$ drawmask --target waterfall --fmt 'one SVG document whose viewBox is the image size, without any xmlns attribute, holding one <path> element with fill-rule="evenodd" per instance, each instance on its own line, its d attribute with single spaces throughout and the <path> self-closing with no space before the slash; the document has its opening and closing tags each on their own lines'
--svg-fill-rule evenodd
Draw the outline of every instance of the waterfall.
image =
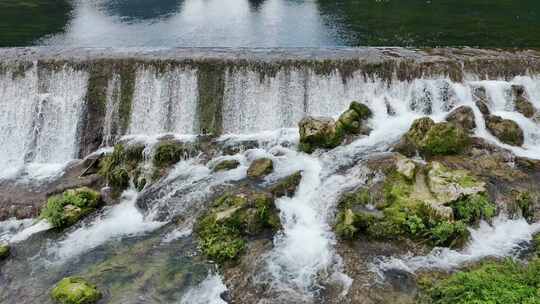
<svg viewBox="0 0 540 304">
<path fill-rule="evenodd" d="M 514 84 L 524 86 L 527 95 L 536 108 L 540 108 L 540 76 L 527 74 L 505 79 L 498 78 L 487 80 L 475 73 L 466 73 L 459 82 L 447 76 L 434 74 L 411 79 L 400 79 L 397 74 L 383 78 L 378 73 L 368 74 L 360 68 L 345 74 L 337 67 L 322 72 L 307 65 L 276 65 L 271 72 L 252 66 L 230 64 L 225 68 L 189 63 L 137 62 L 118 63 L 109 67 L 108 63 L 96 64 L 97 70 L 102 69 L 107 80 L 96 88 L 89 85 L 90 76 L 95 75 L 96 68 L 67 63 L 60 65 L 33 61 L 21 72 L 20 66 L 7 64 L 0 76 L 0 130 L 3 135 L 0 139 L 0 165 L 6 173 L 15 171 L 25 164 L 61 165 L 73 159 L 82 157 L 101 146 L 113 146 L 121 136 L 140 135 L 155 137 L 163 134 L 192 135 L 206 132 L 232 135 L 257 133 L 295 127 L 300 119 L 307 115 L 337 117 L 353 99 L 365 103 L 374 110 L 377 123 L 393 119 L 406 125 L 421 115 L 429 115 L 439 121 L 456 105 L 469 105 L 476 109 L 472 95 L 473 88 L 484 87 L 489 101 L 489 107 L 494 114 L 516 121 L 525 132 L 524 147 L 510 147 L 499 142 L 485 130 L 485 124 L 480 116 L 476 135 L 509 149 L 518 155 L 536 158 L 540 157 L 540 128 L 537 120 L 529 119 L 514 111 L 511 88 Z M 94 132 L 90 136 L 102 142 L 90 147 L 81 145 L 95 144 L 82 132 Z M 82 124 L 97 125 L 90 128 L 82 128 Z"/>
</svg>

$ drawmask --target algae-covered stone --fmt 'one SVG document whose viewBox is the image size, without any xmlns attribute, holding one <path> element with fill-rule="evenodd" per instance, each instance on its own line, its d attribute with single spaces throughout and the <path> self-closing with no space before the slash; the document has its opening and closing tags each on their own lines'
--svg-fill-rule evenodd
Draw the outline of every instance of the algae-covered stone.
<svg viewBox="0 0 540 304">
<path fill-rule="evenodd" d="M 159 143 L 155 149 L 153 160 L 154 166 L 158 168 L 162 168 L 171 166 L 185 158 L 188 153 L 186 149 L 183 144 L 178 142 L 172 141 L 165 141 Z"/>
<path fill-rule="evenodd" d="M 430 155 L 441 155 L 458 154 L 470 144 L 470 139 L 466 132 L 461 128 L 451 123 L 445 122 L 434 124 L 426 134 L 420 143 L 419 147 L 421 152 Z"/>
<path fill-rule="evenodd" d="M 142 145 L 131 145 L 117 144 L 114 148 L 113 152 L 102 159 L 100 165 L 99 174 L 105 178 L 111 189 L 111 198 L 118 198 L 122 192 L 129 187 L 131 177 L 138 166 L 142 162 L 144 146 Z"/>
<path fill-rule="evenodd" d="M 273 162 L 271 159 L 267 158 L 261 158 L 253 161 L 247 171 L 247 176 L 254 179 L 263 177 L 269 174 L 273 171 Z"/>
<path fill-rule="evenodd" d="M 270 191 L 275 197 L 279 197 L 286 196 L 291 197 L 295 194 L 298 187 L 301 181 L 302 177 L 302 171 L 298 171 L 294 173 L 277 182 L 276 184 L 270 187 Z"/>
<path fill-rule="evenodd" d="M 355 111 L 359 116 L 361 120 L 364 120 L 372 117 L 372 113 L 370 109 L 364 104 L 354 101 L 350 103 L 349 109 L 350 109 Z"/>
<path fill-rule="evenodd" d="M 247 244 L 248 238 L 261 237 L 265 235 L 265 231 L 276 231 L 280 226 L 279 216 L 272 197 L 264 193 L 242 193 L 240 194 L 225 194 L 217 199 L 212 205 L 210 209 L 197 221 L 196 230 L 199 246 L 204 254 L 211 259 L 221 264 L 236 259 L 244 250 Z"/>
<path fill-rule="evenodd" d="M 516 111 L 517 111 L 522 114 L 527 118 L 531 118 L 535 115 L 536 111 L 535 107 L 533 105 L 528 99 L 525 92 L 525 88 L 523 86 L 519 85 L 512 85 L 512 92 Z"/>
<path fill-rule="evenodd" d="M 414 155 L 413 151 L 418 151 L 426 155 L 446 155 L 459 153 L 470 145 L 470 139 L 466 131 L 455 124 L 447 122 L 436 123 L 428 117 L 424 117 L 414 121 L 410 129 L 404 136 L 395 149 L 409 156 Z"/>
<path fill-rule="evenodd" d="M 234 159 L 229 159 L 231 160 L 225 160 L 221 161 L 214 166 L 213 169 L 214 172 L 224 171 L 231 170 L 236 168 L 240 165 L 239 161 Z"/>
<path fill-rule="evenodd" d="M 318 117 L 320 118 L 310 117 L 305 117 L 299 122 L 300 140 L 300 150 L 307 153 L 311 153 L 318 148 L 323 148 L 330 149 L 339 145 L 343 138 L 343 134 L 338 132 L 335 121 L 330 118 Z"/>
<path fill-rule="evenodd" d="M 474 113 L 472 108 L 468 106 L 460 106 L 447 115 L 446 119 L 447 121 L 455 124 L 456 125 L 469 132 L 476 128 L 475 118 Z"/>
<path fill-rule="evenodd" d="M 41 217 L 45 219 L 56 228 L 64 228 L 74 224 L 84 217 L 98 208 L 101 203 L 101 197 L 100 193 L 91 189 L 86 187 L 76 189 L 66 190 L 63 194 L 50 197 L 41 212 Z"/>
<path fill-rule="evenodd" d="M 92 304 L 97 302 L 101 299 L 102 295 L 96 286 L 92 285 L 82 278 L 76 277 L 68 277 L 61 280 L 54 288 L 51 292 L 51 296 L 57 303 L 62 304 Z"/>
<path fill-rule="evenodd" d="M 489 131 L 502 142 L 507 144 L 515 146 L 522 146 L 524 142 L 524 135 L 523 131 L 516 122 L 508 119 L 504 119 L 499 116 L 494 115 L 490 115 L 486 120 L 486 126 Z"/>
<path fill-rule="evenodd" d="M 0 261 L 1 261 L 5 259 L 10 255 L 10 246 L 6 244 L 0 244 Z"/>
</svg>

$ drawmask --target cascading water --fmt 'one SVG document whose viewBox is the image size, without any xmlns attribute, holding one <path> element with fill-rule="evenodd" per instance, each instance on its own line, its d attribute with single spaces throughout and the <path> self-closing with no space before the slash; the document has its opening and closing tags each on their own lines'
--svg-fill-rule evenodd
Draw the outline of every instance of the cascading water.
<svg viewBox="0 0 540 304">
<path fill-rule="evenodd" d="M 357 71 L 344 76 L 337 69 L 326 73 L 318 73 L 309 67 L 288 67 L 266 74 L 246 66 L 225 69 L 220 96 L 210 98 L 216 107 L 209 120 L 201 101 L 209 98 L 203 89 L 202 70 L 192 65 L 164 65 L 160 69 L 146 63 L 135 67 L 131 100 L 125 97 L 126 76 L 114 71 L 105 82 L 101 146 L 112 146 L 120 140 L 145 143 L 145 156 L 150 158 L 158 137 L 167 134 L 186 142 L 212 122 L 223 135 L 216 142 L 227 143 L 257 141 L 260 147 L 227 156 L 219 155 L 207 162 L 197 157 L 178 162 L 167 175 L 138 194 L 129 189 L 119 205 L 108 207 L 100 214 L 70 229 L 62 236 L 40 244 L 34 263 L 57 262 L 46 266 L 66 271 L 61 264 L 69 265 L 74 257 L 84 258 L 91 251 L 99 258 L 109 257 L 115 241 L 157 238 L 154 247 L 190 240 L 195 218 L 220 187 L 230 187 L 246 177 L 246 169 L 255 158 L 264 156 L 274 160 L 274 173 L 266 177 L 265 182 L 273 182 L 300 169 L 303 177 L 295 196 L 277 199 L 283 228 L 274 238 L 273 247 L 264 257 L 264 266 L 254 281 L 264 285 L 277 300 L 311 303 L 315 300 L 323 285 L 333 280 L 340 280 L 345 290 L 348 283 L 335 247 L 336 243 L 331 227 L 336 204 L 341 194 L 365 183 L 367 172 L 361 162 L 372 153 L 385 151 L 407 131 L 414 119 L 427 115 L 440 122 L 455 107 L 466 104 L 474 109 L 477 127 L 473 134 L 510 151 L 517 155 L 540 159 L 540 126 L 537 119 L 525 117 L 515 111 L 511 91 L 511 85 L 522 85 L 535 108 L 540 110 L 540 77 L 535 75 L 519 76 L 509 80 L 485 80 L 468 73 L 460 83 L 445 76 L 428 76 L 411 80 L 383 79 Z M 35 62 L 24 74 L 15 75 L 14 69 L 0 75 L 0 169 L 7 173 L 26 165 L 60 165 L 79 157 L 81 124 L 87 119 L 90 71 L 65 66 L 55 70 L 40 70 Z M 308 155 L 296 151 L 290 144 L 298 141 L 296 125 L 306 115 L 337 117 L 353 99 L 363 102 L 372 110 L 373 116 L 369 121 L 370 135 L 330 151 Z M 381 265 L 401 265 L 413 271 L 426 265 L 452 267 L 487 255 L 510 255 L 520 241 L 528 241 L 538 227 L 519 220 L 496 220 L 493 227 L 484 224 L 473 232 L 473 242 L 463 252 L 449 251 L 434 253 L 426 257 L 416 257 L 394 260 Z M 472 95 L 476 87 L 485 87 L 491 113 L 516 121 L 525 133 L 523 147 L 508 146 L 490 134 Z M 224 303 L 220 297 L 226 288 L 218 275 L 209 275 L 203 282 L 183 295 L 182 303 Z M 11 221 L 0 224 L 0 241 L 22 242 L 49 229 L 43 223 L 17 222 Z M 223 159 L 236 159 L 240 164 L 236 169 L 224 172 L 212 172 L 212 166 Z M 130 101 L 129 117 L 122 117 L 126 100 Z M 136 200 L 149 205 L 144 212 L 135 206 Z M 500 234 L 509 242 L 498 247 Z M 128 123 L 121 127 L 122 118 Z"/>
</svg>

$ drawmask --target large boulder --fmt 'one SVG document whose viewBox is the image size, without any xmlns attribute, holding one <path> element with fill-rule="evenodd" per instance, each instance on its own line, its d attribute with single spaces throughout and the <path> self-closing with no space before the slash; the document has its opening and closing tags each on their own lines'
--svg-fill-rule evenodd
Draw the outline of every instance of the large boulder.
<svg viewBox="0 0 540 304">
<path fill-rule="evenodd" d="M 535 107 L 533 105 L 528 99 L 525 92 L 525 88 L 523 86 L 517 85 L 512 85 L 512 93 L 514 100 L 515 109 L 526 117 L 531 118 L 535 115 L 536 111 Z"/>
<path fill-rule="evenodd" d="M 261 158 L 253 161 L 247 171 L 247 176 L 251 178 L 256 179 L 261 178 L 269 174 L 273 171 L 273 162 L 271 159 L 267 158 Z"/>
<path fill-rule="evenodd" d="M 338 133 L 335 122 L 332 118 L 318 117 L 305 117 L 299 122 L 300 140 L 300 150 L 307 153 L 311 153 L 318 148 L 323 148 L 330 149 L 338 146 L 343 138 L 341 133 Z"/>
<path fill-rule="evenodd" d="M 61 280 L 54 288 L 51 293 L 51 297 L 59 304 L 92 304 L 97 302 L 101 299 L 102 295 L 99 291 L 96 286 L 92 285 L 82 278 L 78 277 L 68 277 Z"/>
<path fill-rule="evenodd" d="M 213 168 L 213 172 L 225 171 L 230 170 L 237 168 L 240 164 L 238 160 L 234 159 L 227 159 L 229 160 L 224 160 L 217 163 Z"/>
<path fill-rule="evenodd" d="M 522 130 L 517 123 L 513 121 L 508 119 L 504 119 L 499 116 L 493 115 L 489 115 L 486 120 L 486 126 L 489 131 L 502 142 L 514 146 L 522 146 L 524 142 L 524 134 Z"/>
<path fill-rule="evenodd" d="M 369 134 L 370 129 L 365 125 L 365 121 L 371 117 L 372 113 L 366 105 L 356 102 L 351 102 L 349 109 L 342 113 L 337 122 L 330 118 L 322 117 L 307 117 L 301 120 L 299 124 L 300 134 L 300 150 L 307 153 L 311 153 L 318 148 L 330 149 L 339 145 L 347 135 Z"/>
<path fill-rule="evenodd" d="M 447 115 L 446 121 L 453 123 L 458 126 L 469 132 L 471 132 L 476 126 L 474 113 L 472 108 L 468 106 L 460 106 Z"/>
<path fill-rule="evenodd" d="M 398 151 L 406 155 L 410 156 L 414 155 L 416 151 L 428 156 L 437 155 L 441 155 L 458 154 L 470 144 L 470 139 L 467 133 L 464 129 L 453 123 L 446 122 L 436 123 L 428 117 L 424 117 L 414 121 L 409 130 L 395 148 Z"/>
<path fill-rule="evenodd" d="M 302 171 L 298 171 L 280 180 L 275 184 L 271 186 L 269 190 L 273 196 L 278 198 L 285 196 L 290 197 L 294 196 L 302 178 Z"/>
</svg>

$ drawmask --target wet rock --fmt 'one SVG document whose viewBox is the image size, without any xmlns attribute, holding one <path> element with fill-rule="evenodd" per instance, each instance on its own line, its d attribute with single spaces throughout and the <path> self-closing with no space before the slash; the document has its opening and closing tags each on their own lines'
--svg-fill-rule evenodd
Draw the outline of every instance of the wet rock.
<svg viewBox="0 0 540 304">
<path fill-rule="evenodd" d="M 128 188 L 131 180 L 137 173 L 139 165 L 143 160 L 143 155 L 144 145 L 137 144 L 133 145 L 117 144 L 112 153 L 106 156 L 101 160 L 99 174 L 105 178 L 109 187 L 111 188 L 111 193 L 113 198 L 118 198 L 122 192 Z"/>
<path fill-rule="evenodd" d="M 0 261 L 4 260 L 9 257 L 10 253 L 10 246 L 6 244 L 0 244 Z"/>
<path fill-rule="evenodd" d="M 84 217 L 97 209 L 102 203 L 100 193 L 91 189 L 83 187 L 76 189 L 66 190 L 63 194 L 50 197 L 42 211 L 40 216 L 48 221 L 54 228 L 65 228 L 74 224 Z"/>
<path fill-rule="evenodd" d="M 312 153 L 315 149 L 320 148 L 330 149 L 340 145 L 343 136 L 337 132 L 335 121 L 330 118 L 318 117 L 320 118 L 310 117 L 306 117 L 299 122 L 300 138 L 300 143 L 299 147 L 301 151 L 308 153 Z"/>
<path fill-rule="evenodd" d="M 265 232 L 270 231 L 277 231 L 280 227 L 280 222 L 277 209 L 271 196 L 265 193 L 253 192 L 232 194 L 234 193 L 229 193 L 225 194 L 214 201 L 210 209 L 202 216 L 198 219 L 195 230 L 197 235 L 199 245 L 202 251 L 207 257 L 216 262 L 222 264 L 236 260 L 244 251 L 248 243 L 248 239 L 272 235 Z"/>
<path fill-rule="evenodd" d="M 101 198 L 105 205 L 112 205 L 117 201 L 113 198 L 112 194 L 112 190 L 111 187 L 102 187 L 100 191 Z"/>
<path fill-rule="evenodd" d="M 472 90 L 473 100 L 480 111 L 484 117 L 490 115 L 490 111 L 488 105 L 489 105 L 489 101 L 487 97 L 486 91 L 484 87 L 473 87 Z"/>
<path fill-rule="evenodd" d="M 372 113 L 366 105 L 356 102 L 352 102 L 349 107 L 339 118 L 337 122 L 330 118 L 321 117 L 317 118 L 313 117 L 307 117 L 301 120 L 299 124 L 300 134 L 300 150 L 307 153 L 312 153 L 316 148 L 330 149 L 339 145 L 347 135 L 369 134 L 370 130 L 365 124 L 365 121 L 372 116 Z"/>
<path fill-rule="evenodd" d="M 271 159 L 267 158 L 260 158 L 262 159 L 258 159 L 254 160 L 250 166 L 247 171 L 247 176 L 251 178 L 256 179 L 261 178 L 269 174 L 273 171 L 273 162 Z"/>
<path fill-rule="evenodd" d="M 61 280 L 54 288 L 51 292 L 51 296 L 57 303 L 62 304 L 90 304 L 97 303 L 101 299 L 102 295 L 95 285 L 91 284 L 82 278 L 76 277 L 68 277 Z"/>
<path fill-rule="evenodd" d="M 458 154 L 468 147 L 470 143 L 470 139 L 467 133 L 460 127 L 448 122 L 435 123 L 428 116 L 414 121 L 411 127 L 398 144 L 393 149 L 407 156 L 413 156 L 418 151 L 422 154 L 428 156 Z"/>
<path fill-rule="evenodd" d="M 213 167 L 213 171 L 215 172 L 231 170 L 237 168 L 240 164 L 238 160 L 232 159 L 230 160 L 224 160 L 218 163 Z"/>
<path fill-rule="evenodd" d="M 536 110 L 532 103 L 529 101 L 526 95 L 524 87 L 519 85 L 512 85 L 512 92 L 516 111 L 524 115 L 525 117 L 530 118 L 534 117 Z"/>
<path fill-rule="evenodd" d="M 454 110 L 446 116 L 446 121 L 453 123 L 460 127 L 469 132 L 476 128 L 475 118 L 473 110 L 468 106 L 460 106 Z"/>
<path fill-rule="evenodd" d="M 269 190 L 275 197 L 279 197 L 286 196 L 290 197 L 294 196 L 302 178 L 302 171 L 298 171 L 293 174 L 279 181 L 275 184 L 271 186 Z"/>
<path fill-rule="evenodd" d="M 486 120 L 486 126 L 489 131 L 502 142 L 509 145 L 518 146 L 522 146 L 524 142 L 524 133 L 516 122 L 508 119 L 504 119 L 499 116 L 494 115 L 490 115 Z"/>
</svg>

